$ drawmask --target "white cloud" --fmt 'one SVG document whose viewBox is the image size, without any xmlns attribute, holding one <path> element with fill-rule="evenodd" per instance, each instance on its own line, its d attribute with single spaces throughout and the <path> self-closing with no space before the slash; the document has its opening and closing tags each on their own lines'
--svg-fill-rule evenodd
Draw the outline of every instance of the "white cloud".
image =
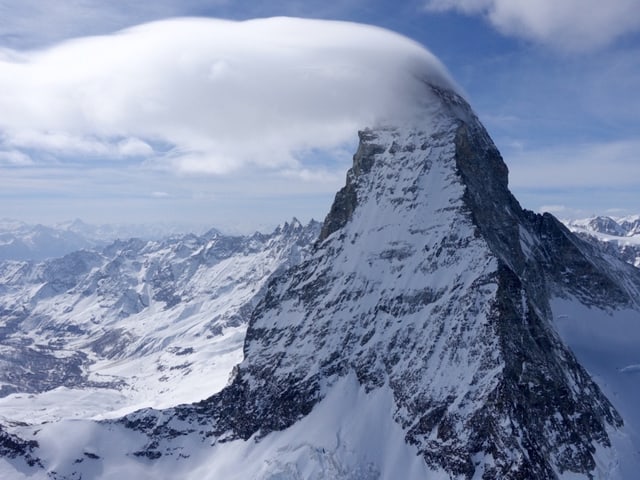
<svg viewBox="0 0 640 480">
<path fill-rule="evenodd" d="M 4 151 L 0 151 L 0 165 L 23 166 L 32 165 L 33 163 L 32 159 L 27 155 L 21 151 L 13 150 L 8 150 Z"/>
<path fill-rule="evenodd" d="M 75 156 L 79 155 L 105 157 L 143 157 L 153 154 L 153 149 L 149 144 L 137 138 L 130 137 L 122 139 L 99 138 L 94 135 L 71 133 L 63 131 L 45 131 L 21 128 L 6 130 L 0 138 L 2 145 L 16 149 L 23 149 L 41 151 L 50 154 L 63 154 Z"/>
<path fill-rule="evenodd" d="M 304 169 L 292 170 L 283 170 L 281 173 L 283 177 L 305 182 L 322 183 L 327 183 L 331 185 L 339 185 L 344 179 L 344 169 L 342 169 L 338 172 L 325 169 L 312 169 L 302 168 Z"/>
<path fill-rule="evenodd" d="M 161 155 L 164 162 L 183 172 L 225 173 L 247 165 L 288 170 L 302 168 L 295 153 L 314 148 L 331 148 L 353 138 L 356 129 L 370 124 L 387 114 L 399 114 L 415 103 L 418 79 L 450 84 L 447 73 L 438 60 L 416 42 L 379 28 L 342 22 L 278 18 L 237 22 L 195 18 L 170 20 L 146 24 L 111 35 L 70 40 L 45 50 L 26 52 L 5 51 L 0 57 L 0 126 L 5 144 L 15 148 L 51 149 L 61 153 L 79 153 L 150 156 L 155 142 L 171 147 Z"/>
<path fill-rule="evenodd" d="M 0 37 L 5 45 L 13 45 L 21 47 L 46 44 L 66 38 L 98 33 L 106 33 L 138 23 L 169 17 L 191 15 L 206 8 L 223 7 L 230 0 L 155 0 L 151 2 L 144 0 L 130 0 L 126 2 L 102 0 L 70 0 L 60 1 L 26 0 L 0 0 Z"/>
<path fill-rule="evenodd" d="M 321 0 L 271 0 L 267 2 L 260 0 L 249 0 L 240 2 L 233 0 L 132 0 L 123 1 L 101 0 L 0 0 L 0 43 L 17 48 L 26 48 L 46 45 L 62 39 L 89 35 L 109 33 L 126 27 L 151 21 L 174 17 L 207 16 L 235 19 L 254 18 L 262 18 L 272 16 L 287 16 L 317 18 L 338 18 L 353 17 L 355 12 L 362 12 L 363 0 L 333 0 L 329 2 Z"/>
<path fill-rule="evenodd" d="M 567 206 L 563 205 L 558 205 L 552 204 L 550 205 L 542 205 L 538 208 L 538 212 L 541 213 L 548 212 L 552 213 L 556 215 L 559 215 L 569 210 Z"/>
<path fill-rule="evenodd" d="M 168 198 L 172 196 L 168 193 L 169 192 L 160 191 L 155 191 L 151 193 L 151 196 L 154 198 Z"/>
<path fill-rule="evenodd" d="M 129 157 L 137 157 L 135 156 L 144 157 L 149 156 L 154 153 L 153 148 L 147 143 L 137 138 L 130 137 L 117 142 L 117 151 L 120 156 Z"/>
<path fill-rule="evenodd" d="M 640 140 L 626 140 L 603 143 L 594 143 L 575 145 L 564 145 L 535 150 L 524 150 L 505 156 L 510 168 L 510 185 L 516 188 L 576 188 L 617 188 L 640 187 L 640 165 L 639 159 Z"/>
<path fill-rule="evenodd" d="M 617 0 L 613 1 L 591 0 L 428 0 L 426 4 L 428 10 L 435 11 L 455 10 L 468 14 L 479 14 L 487 18 L 495 28 L 504 34 L 519 37 L 549 45 L 562 50 L 571 51 L 582 51 L 604 46 L 623 35 L 640 30 L 640 0 Z"/>
</svg>

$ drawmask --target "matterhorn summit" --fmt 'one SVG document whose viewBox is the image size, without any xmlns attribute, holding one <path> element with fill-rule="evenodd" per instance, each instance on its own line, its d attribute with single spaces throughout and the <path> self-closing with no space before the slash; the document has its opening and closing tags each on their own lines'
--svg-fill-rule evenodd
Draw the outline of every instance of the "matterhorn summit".
<svg viewBox="0 0 640 480">
<path fill-rule="evenodd" d="M 4 425 L 1 440 L 0 476 L 9 478 L 388 479 L 488 479 L 630 478 L 639 462 L 633 386 L 634 375 L 620 370 L 634 365 L 633 349 L 615 334 L 594 340 L 603 355 L 589 355 L 588 333 L 627 324 L 632 338 L 640 329 L 640 271 L 577 238 L 550 214 L 538 215 L 522 209 L 508 189 L 508 170 L 495 146 L 467 102 L 450 85 L 421 76 L 421 91 L 410 114 L 388 119 L 359 133 L 360 142 L 344 186 L 337 194 L 310 256 L 269 281 L 265 295 L 251 314 L 244 344 L 244 360 L 235 367 L 227 387 L 205 400 L 161 410 L 144 409 L 115 420 L 63 422 L 41 425 Z M 609 368 L 607 348 L 618 351 L 618 367 Z"/>
</svg>

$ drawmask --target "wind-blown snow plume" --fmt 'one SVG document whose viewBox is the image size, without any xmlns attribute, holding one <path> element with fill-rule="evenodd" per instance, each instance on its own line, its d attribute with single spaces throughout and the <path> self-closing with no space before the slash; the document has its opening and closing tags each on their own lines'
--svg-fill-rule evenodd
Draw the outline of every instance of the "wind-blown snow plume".
<svg viewBox="0 0 640 480">
<path fill-rule="evenodd" d="M 208 19 L 184 18 L 146 24 L 110 35 L 72 40 L 42 51 L 21 52 L 8 50 L 0 51 L 0 149 L 16 156 L 23 152 L 52 151 L 62 155 L 88 154 L 114 158 L 139 157 L 160 159 L 181 171 L 223 173 L 248 164 L 287 169 L 296 165 L 296 152 L 307 149 L 332 147 L 351 138 L 355 129 L 376 122 L 382 115 L 403 113 L 412 105 L 417 85 L 423 81 L 451 86 L 447 72 L 437 59 L 417 43 L 383 29 L 351 23 L 282 18 L 236 22 Z"/>
</svg>

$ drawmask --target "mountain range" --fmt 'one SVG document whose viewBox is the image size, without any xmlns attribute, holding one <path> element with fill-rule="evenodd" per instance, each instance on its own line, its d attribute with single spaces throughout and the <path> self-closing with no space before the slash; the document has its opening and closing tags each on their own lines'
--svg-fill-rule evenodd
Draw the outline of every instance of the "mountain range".
<svg viewBox="0 0 640 480">
<path fill-rule="evenodd" d="M 0 260 L 43 260 L 56 258 L 81 249 L 89 249 L 105 246 L 117 239 L 128 238 L 138 238 L 148 240 L 159 240 L 170 235 L 176 235 L 186 230 L 193 232 L 193 228 L 179 225 L 147 224 L 107 224 L 95 225 L 86 223 L 78 219 L 53 225 L 29 224 L 15 219 L 0 219 Z"/>
<path fill-rule="evenodd" d="M 0 309 L 3 319 L 0 336 L 0 409 L 13 421 L 47 422 L 58 419 L 112 415 L 147 406 L 158 407 L 199 400 L 222 388 L 232 367 L 242 359 L 242 343 L 249 313 L 263 295 L 264 287 L 270 276 L 303 258 L 320 230 L 317 221 L 303 227 L 295 218 L 291 223 L 285 223 L 270 234 L 257 233 L 250 236 L 227 236 L 213 230 L 204 235 L 177 235 L 158 241 L 128 240 L 114 242 L 103 248 L 77 251 L 56 259 L 44 261 L 6 261 L 0 263 Z"/>
<path fill-rule="evenodd" d="M 3 263 L 4 330 L 4 392 L 26 392 L 38 397 L 57 385 L 72 389 L 90 380 L 95 391 L 140 389 L 133 377 L 151 378 L 148 367 L 166 374 L 166 391 L 149 379 L 158 401 L 99 414 L 91 410 L 75 421 L 65 414 L 56 421 L 38 421 L 38 414 L 3 420 L 0 432 L 0 475 L 9 478 L 77 478 L 444 479 L 633 479 L 640 469 L 640 416 L 639 412 L 640 270 L 572 232 L 550 214 L 539 215 L 523 209 L 508 189 L 508 170 L 494 144 L 467 102 L 451 87 L 425 82 L 416 115 L 376 125 L 359 133 L 360 142 L 344 187 L 338 192 L 322 226 L 289 224 L 269 237 L 243 238 L 232 246 L 216 237 L 185 237 L 174 243 L 116 242 L 100 252 L 82 251 L 48 263 Z M 231 356 L 226 366 L 239 360 L 225 385 L 206 382 L 225 343 L 246 327 L 241 355 Z M 188 402 L 171 392 L 192 374 L 202 388 L 190 385 Z M 47 378 L 33 374 L 44 356 Z M 240 334 L 229 345 L 238 348 Z M 270 240 L 284 246 L 271 249 Z"/>
<path fill-rule="evenodd" d="M 585 219 L 565 221 L 569 229 L 581 237 L 603 249 L 610 254 L 619 256 L 624 260 L 640 268 L 640 215 L 632 215 L 634 216 L 618 217 L 615 218 L 603 216 L 597 216 Z"/>
</svg>

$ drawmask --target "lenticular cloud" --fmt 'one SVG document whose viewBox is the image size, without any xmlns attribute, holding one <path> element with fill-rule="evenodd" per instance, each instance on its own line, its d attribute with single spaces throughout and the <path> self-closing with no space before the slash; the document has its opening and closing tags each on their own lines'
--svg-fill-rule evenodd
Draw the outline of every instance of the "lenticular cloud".
<svg viewBox="0 0 640 480">
<path fill-rule="evenodd" d="M 165 162 L 183 171 L 222 173 L 248 165 L 277 168 L 296 167 L 296 152 L 308 149 L 333 147 L 353 137 L 355 130 L 386 117 L 405 113 L 418 101 L 421 81 L 451 85 L 447 72 L 433 55 L 412 40 L 379 28 L 343 22 L 277 18 L 241 22 L 188 18 L 150 23 L 105 36 L 76 39 L 37 52 L 0 51 L 0 150 L 17 152 L 49 149 L 59 156 L 70 154 L 96 156 L 96 152 L 127 156 L 118 145 L 137 145 L 136 152 Z"/>
</svg>

